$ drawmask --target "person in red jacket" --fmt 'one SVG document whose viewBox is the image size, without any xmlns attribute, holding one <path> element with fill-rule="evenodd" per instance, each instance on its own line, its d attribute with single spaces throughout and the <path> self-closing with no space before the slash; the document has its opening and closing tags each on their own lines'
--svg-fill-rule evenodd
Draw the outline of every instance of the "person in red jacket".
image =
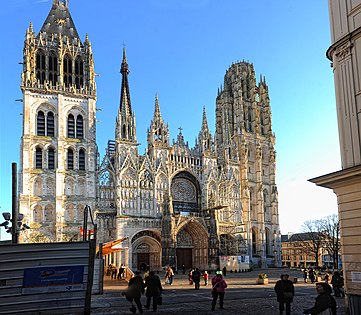
<svg viewBox="0 0 361 315">
<path fill-rule="evenodd" d="M 221 271 L 217 269 L 216 274 L 212 279 L 211 284 L 212 282 L 212 294 L 213 298 L 212 303 L 212 311 L 214 311 L 218 297 L 219 295 L 219 301 L 220 309 L 223 309 L 225 290 L 227 288 L 227 284 L 225 280 L 223 279 Z"/>
</svg>

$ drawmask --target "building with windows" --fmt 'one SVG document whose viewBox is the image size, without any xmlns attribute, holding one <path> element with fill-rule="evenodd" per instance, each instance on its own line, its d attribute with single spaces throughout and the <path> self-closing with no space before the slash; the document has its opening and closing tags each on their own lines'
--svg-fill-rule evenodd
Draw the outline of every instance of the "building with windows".
<svg viewBox="0 0 361 315">
<path fill-rule="evenodd" d="M 315 253 L 309 250 L 310 247 L 312 247 L 312 237 L 310 237 L 310 233 L 296 233 L 294 234 L 290 233 L 287 235 L 281 235 L 282 247 L 282 266 L 289 267 L 298 267 L 303 268 L 312 266 L 313 267 L 317 267 L 322 266 L 322 259 L 324 250 L 320 250 L 318 257 L 319 266 L 316 266 L 316 258 Z"/>
<path fill-rule="evenodd" d="M 136 106 L 132 105 L 129 80 L 129 67 L 125 49 L 121 66 L 121 93 L 118 112 L 115 122 L 115 137 L 109 140 L 104 157 L 99 161 L 95 138 L 96 88 L 94 78 L 94 64 L 90 41 L 87 36 L 84 42 L 80 40 L 70 15 L 67 1 L 54 0 L 49 14 L 40 32 L 36 35 L 31 24 L 26 33 L 22 79 L 22 88 L 24 100 L 24 128 L 21 148 L 20 211 L 26 215 L 29 222 L 35 222 L 57 241 L 66 240 L 80 227 L 83 207 L 88 204 L 94 212 L 98 225 L 98 241 L 102 243 L 119 240 L 127 240 L 117 245 L 117 250 L 108 256 L 106 262 L 123 263 L 135 269 L 147 266 L 156 270 L 166 265 L 206 268 L 216 268 L 219 256 L 248 256 L 252 263 L 262 266 L 281 266 L 281 239 L 278 220 L 278 198 L 275 180 L 276 170 L 275 136 L 272 129 L 270 101 L 265 77 L 261 77 L 257 84 L 253 63 L 242 61 L 231 65 L 224 76 L 224 84 L 219 90 L 216 100 L 216 130 L 214 135 L 209 131 L 205 107 L 200 118 L 200 129 L 194 147 L 189 146 L 180 129 L 175 141 L 171 141 L 168 127 L 161 114 L 160 99 L 157 94 L 154 103 L 154 113 L 147 132 L 147 149 L 144 155 L 139 154 L 135 118 Z"/>
</svg>

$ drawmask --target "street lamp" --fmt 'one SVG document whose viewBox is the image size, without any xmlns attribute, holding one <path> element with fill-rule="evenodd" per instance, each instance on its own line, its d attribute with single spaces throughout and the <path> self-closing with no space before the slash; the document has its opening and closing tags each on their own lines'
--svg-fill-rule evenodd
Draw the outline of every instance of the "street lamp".
<svg viewBox="0 0 361 315">
<path fill-rule="evenodd" d="M 24 215 L 20 213 L 18 215 L 17 220 L 15 226 L 13 221 L 11 218 L 11 214 L 8 212 L 3 212 L 2 214 L 5 220 L 4 222 L 0 224 L 0 227 L 4 227 L 7 233 L 11 233 L 13 236 L 15 233 L 16 237 L 16 243 L 18 243 L 18 233 L 19 231 L 23 231 L 27 229 L 31 229 L 29 228 L 31 227 L 24 223 L 22 223 L 23 218 L 24 220 Z M 9 226 L 10 222 L 12 223 L 11 226 Z"/>
</svg>

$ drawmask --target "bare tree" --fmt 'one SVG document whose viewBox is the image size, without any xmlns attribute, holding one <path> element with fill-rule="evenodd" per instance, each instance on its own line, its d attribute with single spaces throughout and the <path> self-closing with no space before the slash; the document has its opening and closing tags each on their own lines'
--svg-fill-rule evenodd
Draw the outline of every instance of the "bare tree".
<svg viewBox="0 0 361 315">
<path fill-rule="evenodd" d="M 301 251 L 308 255 L 313 255 L 315 258 L 316 267 L 320 266 L 319 265 L 319 256 L 324 243 L 323 230 L 322 220 L 309 220 L 304 222 L 301 228 L 303 233 L 298 234 L 294 235 L 294 239 L 299 242 L 299 246 Z"/>
<path fill-rule="evenodd" d="M 323 236 L 324 240 L 323 245 L 328 253 L 332 258 L 334 268 L 338 269 L 338 261 L 341 244 L 340 241 L 340 228 L 338 216 L 337 214 L 333 214 L 328 216 L 321 220 L 322 228 L 324 232 Z"/>
</svg>

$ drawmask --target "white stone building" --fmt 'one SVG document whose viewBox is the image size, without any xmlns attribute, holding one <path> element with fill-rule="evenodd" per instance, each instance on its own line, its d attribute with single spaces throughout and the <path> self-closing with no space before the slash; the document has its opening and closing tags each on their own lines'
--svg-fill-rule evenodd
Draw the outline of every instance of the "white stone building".
<svg viewBox="0 0 361 315">
<path fill-rule="evenodd" d="M 41 230 L 58 241 L 68 239 L 81 226 L 82 210 L 88 204 L 97 218 L 99 243 L 128 238 L 108 260 L 118 264 L 123 263 L 135 269 L 147 265 L 153 269 L 159 269 L 166 265 L 206 268 L 215 268 L 218 264 L 218 257 L 248 255 L 253 263 L 265 266 L 281 266 L 281 239 L 278 220 L 278 199 L 275 178 L 276 169 L 275 138 L 272 128 L 271 111 L 267 84 L 263 76 L 257 84 L 253 64 L 243 61 L 229 66 L 216 99 L 216 135 L 210 134 L 205 107 L 200 122 L 200 131 L 193 148 L 184 139 L 181 128 L 176 140 L 171 142 L 168 126 L 162 118 L 158 95 L 155 99 L 154 111 L 147 134 L 147 149 L 144 155 L 139 154 L 136 131 L 135 111 L 131 104 L 127 59 L 124 49 L 121 69 L 122 77 L 120 104 L 115 125 L 115 139 L 109 141 L 103 161 L 97 166 L 97 150 L 95 139 L 96 96 L 93 59 L 88 38 L 82 43 L 79 38 L 69 12 L 67 2 L 54 0 L 50 13 L 38 35 L 30 27 L 26 33 L 22 87 L 24 95 L 24 127 L 21 150 L 20 211 L 26 214 L 30 223 L 37 222 Z"/>
</svg>

